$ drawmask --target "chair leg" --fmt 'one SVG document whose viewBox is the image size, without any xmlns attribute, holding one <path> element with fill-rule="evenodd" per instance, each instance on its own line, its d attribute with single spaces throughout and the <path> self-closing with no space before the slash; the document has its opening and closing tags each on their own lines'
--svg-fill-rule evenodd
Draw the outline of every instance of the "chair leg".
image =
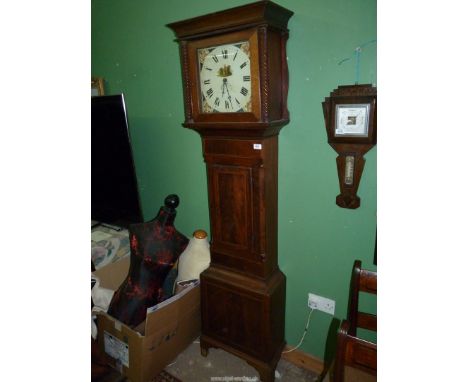
<svg viewBox="0 0 468 382">
<path fill-rule="evenodd" d="M 331 370 L 331 382 L 343 382 L 344 378 L 344 361 L 346 345 L 346 338 L 342 331 L 341 327 L 337 335 L 337 341 L 336 354 L 334 364 Z"/>
</svg>

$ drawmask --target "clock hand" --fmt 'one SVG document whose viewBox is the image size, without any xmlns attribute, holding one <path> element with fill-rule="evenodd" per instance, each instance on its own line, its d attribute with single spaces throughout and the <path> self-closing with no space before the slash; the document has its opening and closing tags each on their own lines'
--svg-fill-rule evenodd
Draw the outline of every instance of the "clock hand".
<svg viewBox="0 0 468 382">
<path fill-rule="evenodd" d="M 228 99 L 232 109 L 233 109 L 232 101 L 228 88 L 228 82 L 227 78 L 223 78 L 223 94 L 224 92 L 224 86 L 226 89 L 226 91 L 228 95 Z"/>
<path fill-rule="evenodd" d="M 229 94 L 227 87 L 227 78 L 223 78 L 222 91 L 222 96 L 224 96 L 224 89 L 226 88 L 227 93 Z"/>
<path fill-rule="evenodd" d="M 226 91 L 229 97 L 227 98 L 230 98 L 230 96 L 228 88 L 228 82 L 227 78 L 224 78 L 223 81 L 223 86 L 227 87 L 226 88 Z"/>
</svg>

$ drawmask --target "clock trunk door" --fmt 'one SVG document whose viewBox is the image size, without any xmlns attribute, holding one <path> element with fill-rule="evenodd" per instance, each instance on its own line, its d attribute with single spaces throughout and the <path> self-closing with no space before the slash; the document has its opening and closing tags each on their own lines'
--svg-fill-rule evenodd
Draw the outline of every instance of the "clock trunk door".
<svg viewBox="0 0 468 382">
<path fill-rule="evenodd" d="M 221 265 L 254 276 L 265 278 L 277 268 L 276 240 L 265 240 L 270 232 L 276 232 L 277 224 L 275 217 L 261 213 L 276 203 L 277 193 L 277 188 L 274 181 L 276 172 L 270 169 L 275 167 L 275 163 L 271 163 L 272 153 L 277 147 L 277 137 L 271 137 L 258 140 L 237 140 L 208 138 L 204 139 L 205 160 L 207 164 L 211 229 L 212 239 L 210 248 L 213 265 Z M 272 207 L 273 213 L 277 210 Z"/>
<path fill-rule="evenodd" d="M 259 253 L 259 223 L 254 212 L 254 203 L 252 197 L 258 193 L 259 168 L 215 164 L 208 166 L 208 173 L 210 188 L 210 220 L 212 224 L 212 240 L 211 247 L 214 263 L 218 262 L 223 265 L 230 266 L 236 265 L 246 272 L 255 274 L 261 273 L 262 259 Z"/>
</svg>

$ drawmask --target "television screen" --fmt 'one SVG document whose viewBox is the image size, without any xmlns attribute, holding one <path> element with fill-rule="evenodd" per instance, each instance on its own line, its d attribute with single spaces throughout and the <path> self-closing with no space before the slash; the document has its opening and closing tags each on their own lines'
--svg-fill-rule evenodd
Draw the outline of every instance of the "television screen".
<svg viewBox="0 0 468 382">
<path fill-rule="evenodd" d="M 131 223 L 142 221 L 142 217 L 136 176 L 134 166 L 124 96 L 120 95 L 99 96 L 91 97 L 91 131 L 91 219 L 103 223 L 126 227 Z"/>
</svg>

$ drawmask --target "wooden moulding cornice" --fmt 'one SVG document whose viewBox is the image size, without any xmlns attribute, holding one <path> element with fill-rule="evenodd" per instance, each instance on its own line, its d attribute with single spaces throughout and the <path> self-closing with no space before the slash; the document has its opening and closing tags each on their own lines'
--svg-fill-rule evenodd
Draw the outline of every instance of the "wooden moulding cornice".
<svg viewBox="0 0 468 382">
<path fill-rule="evenodd" d="M 209 277 L 210 280 L 219 282 L 229 286 L 242 292 L 248 290 L 250 295 L 259 296 L 267 294 L 271 291 L 276 289 L 284 281 L 285 275 L 277 269 L 265 280 L 253 277 L 249 277 L 239 273 L 231 271 L 230 269 L 220 265 L 215 265 L 209 267 L 204 273 L 205 278 Z"/>
<path fill-rule="evenodd" d="M 175 33 L 178 40 L 194 39 L 202 37 L 206 34 L 213 34 L 214 31 L 219 34 L 261 25 L 268 25 L 283 30 L 287 30 L 287 24 L 289 19 L 294 13 L 268 0 L 264 0 L 253 3 L 185 20 L 167 24 Z"/>
<path fill-rule="evenodd" d="M 190 122 L 181 124 L 186 128 L 195 130 L 202 136 L 210 136 L 246 138 L 264 138 L 274 136 L 279 134 L 283 126 L 289 123 L 289 119 L 285 119 L 283 120 L 279 120 L 267 123 L 263 122 L 240 123 L 226 122 L 213 123 L 209 122 L 203 123 L 196 123 Z"/>
<path fill-rule="evenodd" d="M 335 89 L 333 91 L 330 95 L 330 97 L 339 97 L 343 96 L 346 97 L 373 96 L 377 96 L 377 88 L 372 86 L 371 84 L 357 84 L 353 85 L 342 85 Z"/>
</svg>

